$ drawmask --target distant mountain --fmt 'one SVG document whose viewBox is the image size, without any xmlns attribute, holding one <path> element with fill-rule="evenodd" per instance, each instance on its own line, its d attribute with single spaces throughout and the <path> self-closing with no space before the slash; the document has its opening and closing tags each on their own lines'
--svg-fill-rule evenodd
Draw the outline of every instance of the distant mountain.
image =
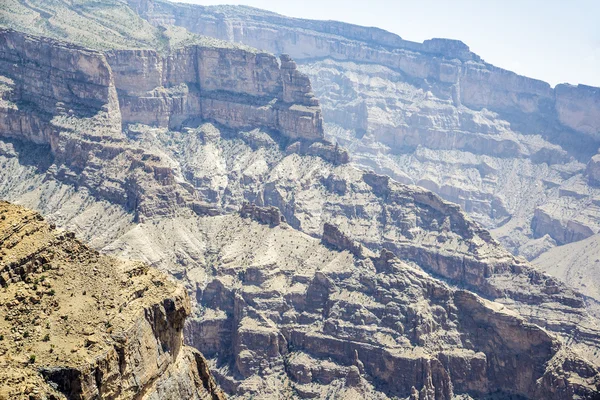
<svg viewBox="0 0 600 400">
<path fill-rule="evenodd" d="M 524 77 L 488 64 L 458 40 L 434 39 L 419 43 L 411 42 L 385 31 L 332 21 L 319 21 L 291 18 L 248 7 L 226 6 L 205 7 L 156 1 L 129 1 L 132 5 L 154 25 L 166 24 L 184 27 L 190 31 L 279 53 L 289 53 L 299 64 L 299 68 L 309 76 L 323 108 L 326 136 L 345 146 L 351 152 L 353 163 L 391 176 L 400 182 L 420 185 L 459 205 L 486 228 L 515 254 L 533 259 L 550 248 L 584 239 L 600 231 L 600 170 L 592 158 L 600 146 L 600 89 L 583 85 L 559 85 L 553 89 L 545 82 Z"/>
</svg>

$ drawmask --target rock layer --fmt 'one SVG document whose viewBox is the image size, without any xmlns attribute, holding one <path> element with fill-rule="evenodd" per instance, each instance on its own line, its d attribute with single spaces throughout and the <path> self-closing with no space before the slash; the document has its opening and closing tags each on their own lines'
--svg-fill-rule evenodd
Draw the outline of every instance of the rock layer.
<svg viewBox="0 0 600 400">
<path fill-rule="evenodd" d="M 446 399 L 459 395 L 480 397 L 500 389 L 502 395 L 562 399 L 597 392 L 597 350 L 600 340 L 598 320 L 587 312 L 585 297 L 506 251 L 487 231 L 469 219 L 459 208 L 425 189 L 404 185 L 387 176 L 347 164 L 348 156 L 341 146 L 285 133 L 285 126 L 304 126 L 305 106 L 321 114 L 303 75 L 285 55 L 275 69 L 275 57 L 236 45 L 205 41 L 171 26 L 158 26 L 171 18 L 151 1 L 139 1 L 133 6 L 157 25 L 150 31 L 169 41 L 164 49 L 100 49 L 87 51 L 109 71 L 108 92 L 115 94 L 98 110 L 82 115 L 68 103 L 56 108 L 48 126 L 65 120 L 78 129 L 57 129 L 60 146 L 39 142 L 8 124 L 0 143 L 0 191 L 3 196 L 41 208 L 62 225 L 69 226 L 107 252 L 149 262 L 183 281 L 192 296 L 193 320 L 185 325 L 187 341 L 210 357 L 210 368 L 225 391 L 235 396 L 385 398 L 396 396 Z M 487 134 L 458 138 L 463 149 L 485 149 L 495 156 L 489 162 L 472 164 L 492 181 L 500 160 L 516 149 L 564 160 L 568 153 L 535 139 L 526 150 L 512 134 L 499 132 L 490 112 L 482 110 L 459 119 L 467 126 L 488 127 Z M 405 66 L 429 77 L 437 67 L 426 62 L 428 57 L 465 63 L 481 63 L 462 43 L 434 40 L 418 46 L 398 41 L 416 54 Z M 497 105 L 543 107 L 546 86 L 503 75 L 489 78 L 488 85 L 505 84 L 514 90 L 489 101 Z M 356 42 L 372 31 L 336 24 L 318 29 L 355 35 L 350 44 L 334 36 L 327 44 L 369 55 L 373 49 Z M 3 99 L 35 98 L 26 74 L 12 73 L 3 80 Z M 157 396 L 183 387 L 168 373 L 152 384 Z M 371 106 L 357 102 L 347 107 L 368 131 Z M 499 217 L 509 217 L 509 209 L 498 198 L 484 196 L 478 207 L 485 209 L 488 200 Z M 42 39 L 55 53 L 77 54 L 79 47 Z M 385 49 L 397 40 L 378 30 L 372 39 Z M 433 129 L 439 151 L 449 145 L 451 136 Z M 278 102 L 290 105 L 290 122 L 281 121 Z M 5 37 L 36 42 L 35 37 L 4 30 Z M 406 130 L 406 145 L 420 139 L 419 131 Z M 566 163 L 559 170 L 566 177 L 579 166 Z M 413 125 L 429 121 L 424 114 L 415 113 Z M 52 76 L 51 62 L 40 60 L 39 65 Z M 2 106 L 21 111 L 23 101 Z M 219 117 L 203 114 L 205 102 Z M 104 14 L 97 10 L 89 18 L 96 23 Z M 531 91 L 533 100 L 516 94 L 520 90 Z M 435 159 L 440 154 L 423 151 L 420 156 Z M 231 81 L 237 70 L 247 80 Z M 21 54 L 9 45 L 3 54 Z M 564 197 L 579 192 L 562 188 Z M 402 52 L 390 51 L 389 57 L 403 57 Z M 280 118 L 275 130 L 270 117 Z M 467 101 L 480 101 L 473 92 Z M 514 369 L 523 372 L 514 380 Z"/>
<path fill-rule="evenodd" d="M 319 103 L 311 95 L 309 81 L 296 70 L 293 61 L 285 59 L 281 70 L 274 56 L 238 49 L 191 46 L 175 51 L 166 59 L 154 51 L 112 51 L 109 55 L 48 39 L 41 40 L 10 30 L 0 30 L 1 47 L 0 64 L 4 66 L 0 130 L 2 136 L 48 145 L 61 169 L 55 170 L 55 178 L 90 189 L 94 194 L 135 211 L 138 219 L 156 214 L 169 214 L 182 204 L 194 209 L 201 200 L 191 187 L 180 184 L 183 180 L 159 152 L 150 153 L 139 147 L 133 146 L 123 133 L 122 124 L 145 123 L 157 126 L 179 125 L 188 119 L 208 119 L 236 128 L 256 125 L 273 130 L 282 136 L 281 140 L 299 140 L 305 144 L 297 149 L 341 162 L 348 162 L 343 151 L 323 140 Z M 247 80 L 232 77 L 245 75 Z"/>
<path fill-rule="evenodd" d="M 384 250 L 378 256 L 362 248 L 360 258 L 352 254 L 361 246 L 337 239 L 337 250 L 329 250 L 316 239 L 292 229 L 284 223 L 273 228 L 258 222 L 230 215 L 204 218 L 196 222 L 180 220 L 161 222 L 162 228 L 169 232 L 169 226 L 179 226 L 190 236 L 199 237 L 195 232 L 204 232 L 198 262 L 213 269 L 210 276 L 199 272 L 205 268 L 189 269 L 187 276 L 199 305 L 196 317 L 187 323 L 187 341 L 214 360 L 215 374 L 224 389 L 241 397 L 258 396 L 283 399 L 292 388 L 299 398 L 347 397 L 374 398 L 406 397 L 415 389 L 425 398 L 450 399 L 459 394 L 481 395 L 499 391 L 506 396 L 519 395 L 529 398 L 568 398 L 574 394 L 585 396 L 597 390 L 597 371 L 593 365 L 580 359 L 564 347 L 556 336 L 526 321 L 503 305 L 485 300 L 470 292 L 453 288 L 408 265 Z M 154 247 L 159 240 L 146 225 L 136 232 L 150 238 Z M 331 226 L 320 241 L 332 244 Z M 137 252 L 125 239 L 118 245 Z M 520 371 L 518 380 L 514 375 L 515 370 Z"/>
<path fill-rule="evenodd" d="M 0 398 L 55 399 L 128 399 L 133 398 L 156 399 L 216 399 L 223 398 L 212 377 L 206 373 L 206 361 L 199 352 L 183 345 L 183 328 L 185 317 L 190 313 L 190 302 L 184 290 L 167 280 L 165 276 L 139 263 L 121 261 L 102 256 L 73 239 L 73 234 L 56 230 L 45 223 L 39 214 L 2 202 L 0 230 L 2 252 L 0 310 L 3 317 L 0 323 L 0 366 Z"/>
<path fill-rule="evenodd" d="M 435 38 L 418 44 L 385 31 L 348 24 L 290 18 L 253 8 L 226 6 L 206 7 L 157 1 L 133 2 L 138 12 L 154 25 L 176 25 L 194 32 L 291 55 L 310 78 L 323 108 L 326 135 L 349 149 L 356 164 L 389 175 L 402 182 L 420 185 L 461 206 L 515 254 L 538 255 L 552 247 L 584 239 L 600 231 L 596 162 L 590 159 L 600 146 L 600 89 L 587 86 L 558 85 L 554 90 L 545 82 L 521 76 L 486 63 L 462 42 Z M 547 235 L 553 240 L 540 242 Z"/>
</svg>

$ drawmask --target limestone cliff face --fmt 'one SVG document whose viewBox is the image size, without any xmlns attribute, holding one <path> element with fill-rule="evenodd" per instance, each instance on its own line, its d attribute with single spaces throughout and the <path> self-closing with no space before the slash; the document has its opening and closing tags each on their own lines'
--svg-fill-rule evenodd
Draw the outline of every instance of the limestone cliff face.
<svg viewBox="0 0 600 400">
<path fill-rule="evenodd" d="M 462 42 L 448 39 L 434 39 L 419 43 L 407 41 L 394 34 L 382 30 L 337 22 L 314 21 L 284 17 L 276 14 L 246 7 L 212 7 L 192 6 L 159 1 L 134 2 L 137 10 L 152 23 L 183 26 L 193 32 L 226 40 L 243 43 L 277 53 L 286 52 L 296 59 L 328 57 L 338 60 L 348 60 L 369 62 L 400 70 L 410 76 L 422 79 L 432 78 L 444 83 L 456 84 L 459 102 L 473 108 L 488 108 L 497 110 L 516 109 L 525 113 L 543 112 L 547 102 L 554 103 L 555 94 L 551 87 L 545 82 L 520 76 L 512 72 L 494 67 L 484 62 Z M 563 122 L 569 119 L 574 111 L 566 109 L 563 104 L 567 99 L 561 87 L 556 108 Z M 591 126 L 581 131 L 587 134 L 595 135 L 600 125 L 599 121 L 594 120 Z M 577 88 L 578 92 L 583 92 L 585 88 Z"/>
<path fill-rule="evenodd" d="M 512 252 L 532 259 L 553 247 L 580 240 L 600 232 L 599 191 L 594 156 L 600 146 L 600 90 L 587 86 L 558 85 L 554 90 L 545 82 L 521 76 L 484 62 L 462 42 L 439 39 L 414 44 L 386 31 L 336 22 L 313 21 L 286 17 L 257 9 L 230 6 L 210 7 L 176 4 L 163 1 L 144 1 L 137 5 L 139 12 L 154 25 L 177 25 L 198 33 L 291 55 L 310 78 L 323 108 L 326 135 L 351 149 L 354 164 L 389 175 L 401 182 L 420 185 L 459 205 L 494 234 Z"/>
<path fill-rule="evenodd" d="M 313 141 L 323 139 L 322 117 L 318 101 L 312 93 L 309 79 L 298 71 L 294 62 L 288 57 L 281 57 L 281 68 L 273 55 L 240 49 L 205 47 L 197 45 L 174 50 L 167 56 L 163 57 L 153 50 L 115 50 L 106 54 L 114 75 L 115 85 L 120 94 L 121 111 L 124 123 L 140 123 L 157 126 L 179 127 L 183 121 L 193 118 L 213 120 L 231 128 L 261 126 L 278 131 L 288 138 Z"/>
<path fill-rule="evenodd" d="M 297 70 L 294 62 L 288 57 L 282 57 L 280 66 L 276 58 L 269 54 L 229 47 L 204 47 L 197 45 L 180 48 L 165 56 L 153 50 L 116 50 L 104 53 L 48 39 L 42 39 L 3 28 L 0 32 L 0 63 L 3 67 L 0 110 L 0 135 L 50 146 L 58 168 L 50 172 L 58 179 L 88 188 L 96 195 L 135 211 L 138 218 L 159 214 L 170 214 L 182 205 L 198 210 L 198 196 L 191 187 L 180 184 L 183 180 L 159 151 L 152 153 L 132 144 L 123 133 L 123 125 L 140 123 L 158 127 L 180 127 L 184 121 L 209 119 L 231 128 L 256 127 L 272 130 L 291 141 L 317 142 L 322 144 L 317 153 L 336 162 L 345 162 L 338 155 L 339 151 L 323 139 L 322 117 L 318 102 L 312 94 L 309 80 Z"/>
<path fill-rule="evenodd" d="M 3 261 L 0 266 L 1 276 L 0 312 L 3 316 L 0 331 L 3 339 L 0 343 L 0 399 L 132 399 L 218 399 L 223 397 L 206 369 L 206 361 L 201 354 L 183 345 L 183 324 L 190 311 L 189 300 L 184 290 L 167 280 L 165 276 L 139 263 L 125 262 L 102 256 L 73 239 L 73 234 L 57 231 L 45 223 L 39 214 L 4 202 L 0 206 Z"/>
<path fill-rule="evenodd" d="M 598 139 L 600 138 L 600 88 L 597 88 L 584 85 L 573 86 L 573 85 L 562 84 L 555 87 L 556 99 L 556 109 L 561 123 L 579 132 L 582 132 Z"/>
<path fill-rule="evenodd" d="M 523 319 L 503 305 L 485 300 L 470 292 L 451 288 L 402 262 L 389 251 L 382 250 L 378 256 L 350 240 L 334 226 L 325 226 L 321 242 L 333 250 L 283 224 L 269 228 L 265 224 L 230 215 L 200 222 L 214 228 L 206 238 L 206 249 L 221 249 L 211 257 L 216 272 L 208 281 L 192 279 L 201 308 L 197 318 L 188 321 L 188 341 L 216 361 L 215 373 L 224 389 L 241 397 L 258 394 L 273 398 L 285 398 L 289 385 L 299 398 L 381 398 L 406 397 L 417 391 L 416 398 L 451 399 L 462 392 L 477 398 L 485 393 L 552 399 L 569 398 L 573 395 L 585 396 L 597 391 L 597 371 L 590 363 L 577 359 L 555 336 Z M 252 267 L 242 267 L 248 257 L 253 260 Z"/>
<path fill-rule="evenodd" d="M 0 64 L 2 68 L 2 135 L 28 139 L 39 144 L 51 145 L 53 151 L 58 152 L 59 142 L 59 131 L 61 123 L 68 125 L 69 117 L 86 117 L 97 116 L 98 126 L 103 128 L 101 133 L 90 131 L 89 136 L 97 135 L 97 139 L 113 136 L 117 140 L 121 137 L 120 118 L 118 103 L 110 69 L 103 55 L 95 51 L 52 40 L 33 37 L 10 30 L 0 29 Z"/>
<path fill-rule="evenodd" d="M 0 136 L 33 142 L 49 147 L 57 166 L 51 173 L 58 179 L 89 188 L 95 194 L 144 213 L 144 207 L 137 195 L 148 180 L 155 181 L 164 186 L 174 186 L 174 172 L 167 166 L 161 165 L 159 157 L 129 146 L 122 130 L 122 122 L 117 93 L 111 69 L 104 55 L 99 52 L 48 39 L 42 39 L 5 29 L 0 31 L 1 48 L 0 63 L 4 66 L 2 70 L 4 86 L 2 94 Z M 116 169 L 126 166 L 139 173 L 126 177 Z M 113 167 L 100 170 L 100 165 Z M 165 209 L 170 208 L 163 203 Z"/>
</svg>

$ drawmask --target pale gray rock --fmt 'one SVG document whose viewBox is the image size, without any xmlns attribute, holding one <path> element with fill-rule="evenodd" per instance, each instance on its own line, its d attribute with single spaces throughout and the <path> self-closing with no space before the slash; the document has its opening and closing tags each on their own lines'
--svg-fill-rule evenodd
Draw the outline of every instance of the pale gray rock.
<svg viewBox="0 0 600 400">
<path fill-rule="evenodd" d="M 596 204 L 600 194 L 596 186 L 598 172 L 595 159 L 590 160 L 600 146 L 600 89 L 587 86 L 558 85 L 554 90 L 545 82 L 524 77 L 484 62 L 462 42 L 435 38 L 418 44 L 382 30 L 341 23 L 297 19 L 246 7 L 223 6 L 209 7 L 145 1 L 134 2 L 139 12 L 152 23 L 180 26 L 194 32 L 291 55 L 309 77 L 323 108 L 326 135 L 349 149 L 354 164 L 389 175 L 401 182 L 422 186 L 459 205 L 514 253 L 530 257 L 530 250 L 547 234 L 559 245 L 581 240 L 600 231 L 600 211 Z"/>
</svg>

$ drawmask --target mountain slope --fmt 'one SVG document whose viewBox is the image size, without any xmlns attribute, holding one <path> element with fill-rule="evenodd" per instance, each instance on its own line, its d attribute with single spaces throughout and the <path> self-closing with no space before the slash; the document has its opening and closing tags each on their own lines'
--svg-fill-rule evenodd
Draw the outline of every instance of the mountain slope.
<svg viewBox="0 0 600 400">
<path fill-rule="evenodd" d="M 430 192 L 348 164 L 348 152 L 324 139 L 321 109 L 308 79 L 288 56 L 279 57 L 241 46 L 205 41 L 188 32 L 187 39 L 167 48 L 84 48 L 76 37 L 65 36 L 77 44 L 32 35 L 13 29 L 0 30 L 0 63 L 4 81 L 0 109 L 0 193 L 5 197 L 45 211 L 50 219 L 73 230 L 105 252 L 145 260 L 181 280 L 192 295 L 193 320 L 185 328 L 186 341 L 210 355 L 212 371 L 228 393 L 242 397 L 364 396 L 374 398 L 419 396 L 446 399 L 459 395 L 481 397 L 499 389 L 504 396 L 565 399 L 598 391 L 597 352 L 600 341 L 599 321 L 587 311 L 583 296 L 512 255 L 458 208 Z M 157 30 L 167 32 L 173 28 L 156 26 Z M 514 379 L 514 368 L 522 373 Z"/>
<path fill-rule="evenodd" d="M 69 232 L 59 232 L 44 222 L 40 214 L 3 202 L 0 206 L 0 229 L 2 260 L 0 267 L 0 313 L 3 317 L 0 324 L 0 399 L 50 399 L 134 398 L 157 399 L 216 399 L 223 398 L 212 377 L 206 374 L 206 360 L 196 351 L 183 345 L 182 328 L 190 307 L 186 293 L 160 273 L 140 263 L 121 261 L 103 256 L 81 244 Z"/>
<path fill-rule="evenodd" d="M 521 76 L 486 63 L 460 41 L 434 39 L 419 43 L 411 42 L 385 31 L 331 21 L 317 21 L 291 18 L 252 8 L 229 6 L 206 7 L 157 1 L 133 1 L 129 3 L 152 23 L 181 26 L 194 32 L 291 55 L 310 78 L 323 108 L 326 135 L 349 149 L 355 164 L 389 175 L 401 182 L 420 185 L 459 205 L 494 234 L 512 252 L 532 259 L 552 247 L 580 240 L 597 233 L 600 228 L 596 163 L 591 158 L 600 146 L 600 89 L 586 86 L 559 85 L 553 89 L 546 83 Z"/>
<path fill-rule="evenodd" d="M 599 262 L 600 254 L 599 249 L 600 239 L 598 235 L 594 235 L 581 241 L 569 244 L 562 247 L 552 249 L 533 260 L 533 264 L 568 283 L 572 286 L 581 288 L 582 293 L 594 299 L 600 298 L 600 287 L 596 286 L 599 279 L 598 274 L 600 273 Z"/>
</svg>

